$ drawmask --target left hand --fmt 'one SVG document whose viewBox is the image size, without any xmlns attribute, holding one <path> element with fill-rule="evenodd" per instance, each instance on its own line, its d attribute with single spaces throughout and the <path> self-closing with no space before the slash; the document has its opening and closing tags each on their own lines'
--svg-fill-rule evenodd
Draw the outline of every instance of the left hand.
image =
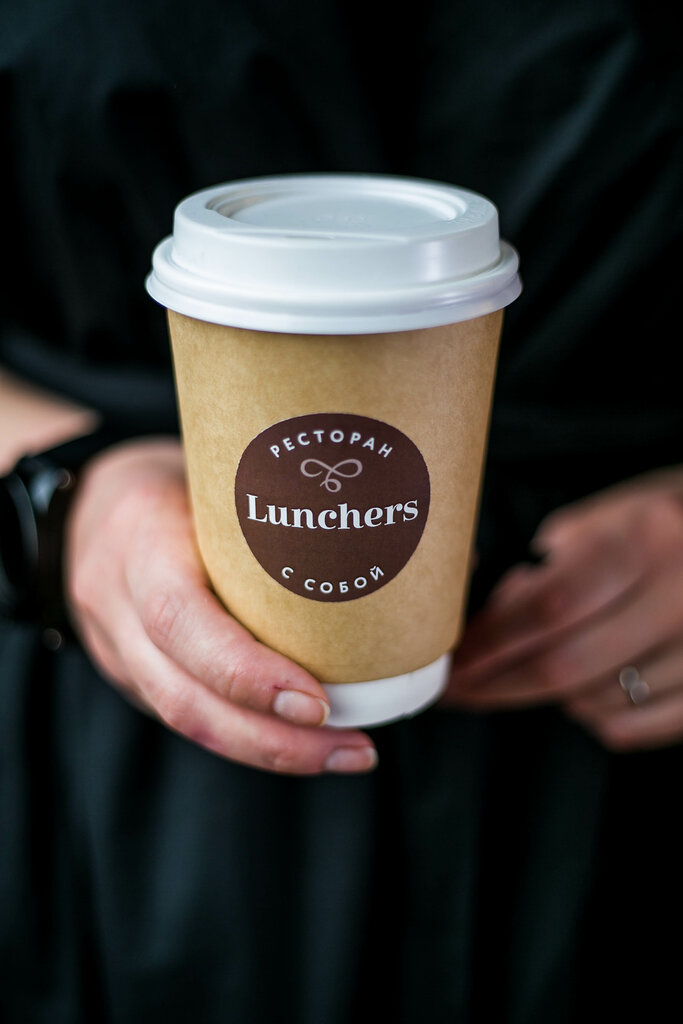
<svg viewBox="0 0 683 1024">
<path fill-rule="evenodd" d="M 612 750 L 637 750 L 667 745 L 683 740 L 683 467 L 642 476 L 555 512 L 541 524 L 532 546 L 546 558 L 540 566 L 521 565 L 511 569 L 494 590 L 486 606 L 473 618 L 454 657 L 453 673 L 443 702 L 475 711 L 555 703 Z M 627 667 L 635 668 L 624 681 L 644 680 L 629 692 L 619 682 L 620 671 Z"/>
</svg>

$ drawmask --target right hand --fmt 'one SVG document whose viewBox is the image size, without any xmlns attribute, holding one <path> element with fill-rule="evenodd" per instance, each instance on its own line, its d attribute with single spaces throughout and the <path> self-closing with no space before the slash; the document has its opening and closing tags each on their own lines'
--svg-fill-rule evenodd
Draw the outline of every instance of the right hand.
<svg viewBox="0 0 683 1024">
<path fill-rule="evenodd" d="M 307 775 L 325 772 L 364 772 L 375 766 L 376 753 L 369 738 L 359 731 L 322 728 L 330 709 L 324 689 L 307 671 L 261 644 L 226 612 L 211 590 L 194 543 L 181 446 L 175 439 L 148 439 L 119 445 L 94 458 L 85 471 L 69 518 L 65 559 L 66 589 L 74 625 L 96 665 L 136 705 L 145 709 L 179 734 L 224 757 L 268 771 Z"/>
</svg>

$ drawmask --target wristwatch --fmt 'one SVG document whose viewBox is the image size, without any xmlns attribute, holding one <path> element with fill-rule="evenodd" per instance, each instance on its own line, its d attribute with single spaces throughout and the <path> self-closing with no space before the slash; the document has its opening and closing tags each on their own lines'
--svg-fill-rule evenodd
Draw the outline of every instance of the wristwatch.
<svg viewBox="0 0 683 1024">
<path fill-rule="evenodd" d="M 64 603 L 63 574 L 63 543 L 66 518 L 78 481 L 80 472 L 89 459 L 111 445 L 134 436 L 135 431 L 117 426 L 105 425 L 88 434 L 37 454 L 22 457 L 8 474 L 0 478 L 0 614 L 16 621 L 34 622 L 57 632 L 67 625 Z"/>
</svg>

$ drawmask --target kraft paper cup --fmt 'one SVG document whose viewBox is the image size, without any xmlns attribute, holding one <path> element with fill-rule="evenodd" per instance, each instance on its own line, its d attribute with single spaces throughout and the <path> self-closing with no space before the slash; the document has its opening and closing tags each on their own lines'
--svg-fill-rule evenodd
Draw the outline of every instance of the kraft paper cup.
<svg viewBox="0 0 683 1024">
<path fill-rule="evenodd" d="M 199 549 L 214 589 L 229 611 L 259 639 L 306 667 L 323 683 L 330 699 L 332 725 L 372 725 L 410 715 L 437 699 L 447 681 L 450 654 L 461 632 L 504 305 L 520 294 L 516 253 L 499 238 L 496 208 L 482 196 L 446 185 L 409 179 L 346 175 L 307 175 L 256 179 L 220 186 L 189 197 L 177 208 L 173 236 L 156 248 L 149 292 L 167 307 L 191 497 Z"/>
</svg>

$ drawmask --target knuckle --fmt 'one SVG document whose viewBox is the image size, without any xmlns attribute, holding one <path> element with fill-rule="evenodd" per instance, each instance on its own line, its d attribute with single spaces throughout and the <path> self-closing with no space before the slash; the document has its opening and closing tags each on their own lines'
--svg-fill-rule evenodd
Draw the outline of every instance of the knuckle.
<svg viewBox="0 0 683 1024">
<path fill-rule="evenodd" d="M 605 748 L 614 753 L 625 753 L 641 750 L 660 745 L 663 739 L 662 724 L 642 719 L 633 708 L 604 714 L 596 721 L 593 732 Z M 677 731 L 676 738 L 681 734 Z"/>
<path fill-rule="evenodd" d="M 678 712 L 674 711 L 664 719 L 652 720 L 640 720 L 631 710 L 625 715 L 615 716 L 611 719 L 606 718 L 602 724 L 600 738 L 604 745 L 611 751 L 617 753 L 627 753 L 664 747 L 680 743 L 683 738 L 683 709 Z"/>
<path fill-rule="evenodd" d="M 683 549 L 683 507 L 678 498 L 671 494 L 662 493 L 653 495 L 647 503 L 640 506 L 635 514 L 632 526 L 632 535 L 635 542 L 648 552 L 660 553 L 674 548 Z"/>
<path fill-rule="evenodd" d="M 194 731 L 194 700 L 190 691 L 173 689 L 166 691 L 158 695 L 153 705 L 156 712 L 164 723 L 173 731 L 187 735 Z"/>
<path fill-rule="evenodd" d="M 566 507 L 561 507 L 548 513 L 543 520 L 541 524 L 541 530 L 546 530 L 551 531 L 562 527 L 571 514 Z"/>
<path fill-rule="evenodd" d="M 92 605 L 91 586 L 86 574 L 82 570 L 78 570 L 72 576 L 69 582 L 68 591 L 68 596 L 71 604 L 75 610 L 81 614 L 88 614 Z"/>
<path fill-rule="evenodd" d="M 141 522 L 141 516 L 147 507 L 152 507 L 163 498 L 163 492 L 160 487 L 159 481 L 153 477 L 138 477 L 135 481 L 135 486 L 125 489 L 118 493 L 115 501 L 111 506 L 110 515 L 113 525 L 123 528 L 129 529 L 131 525 L 139 526 Z"/>
<path fill-rule="evenodd" d="M 632 538 L 625 538 L 621 531 L 611 531 L 600 534 L 599 547 L 595 552 L 595 561 L 602 569 L 601 580 L 603 591 L 613 595 L 628 589 L 641 577 L 649 559 L 644 556 L 646 545 Z"/>
<path fill-rule="evenodd" d="M 100 574 L 94 571 L 89 559 L 84 559 L 76 566 L 67 583 L 67 589 L 68 599 L 73 608 L 82 616 L 91 617 L 101 603 L 98 594 L 97 582 Z"/>
<path fill-rule="evenodd" d="M 565 706 L 565 711 L 571 718 L 589 727 L 595 714 L 593 702 L 590 697 L 585 697 L 577 696 L 570 700 Z"/>
<path fill-rule="evenodd" d="M 292 741 L 283 741 L 281 737 L 266 746 L 262 753 L 264 764 L 267 769 L 278 773 L 289 774 L 301 774 L 304 770 L 301 761 L 301 752 L 297 744 Z"/>
<path fill-rule="evenodd" d="M 614 719 L 607 717 L 596 724 L 594 730 L 599 740 L 606 749 L 614 753 L 625 752 L 636 749 L 639 744 L 639 737 L 630 729 L 626 729 Z"/>
<path fill-rule="evenodd" d="M 175 591 L 170 590 L 156 591 L 147 597 L 141 610 L 141 619 L 144 630 L 155 645 L 160 648 L 167 648 L 175 639 L 180 629 L 181 614 L 183 607 L 183 603 Z"/>
<path fill-rule="evenodd" d="M 243 660 L 233 657 L 228 665 L 223 668 L 220 683 L 220 689 L 223 696 L 228 700 L 238 704 L 251 703 L 247 699 L 253 689 L 253 681 L 252 674 Z"/>
</svg>

